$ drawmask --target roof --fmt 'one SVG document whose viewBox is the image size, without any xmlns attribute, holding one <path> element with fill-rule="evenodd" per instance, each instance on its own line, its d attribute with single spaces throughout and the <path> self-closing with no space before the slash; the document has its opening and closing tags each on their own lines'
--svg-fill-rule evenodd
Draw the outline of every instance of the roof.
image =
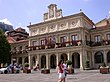
<svg viewBox="0 0 110 82">
<path fill-rule="evenodd" d="M 17 41 L 15 40 L 11 37 L 7 37 L 8 42 L 11 43 L 15 43 Z"/>
<path fill-rule="evenodd" d="M 79 16 L 83 16 L 87 19 L 94 25 L 95 24 L 91 21 L 93 20 L 91 20 L 82 12 L 79 13 L 67 16 L 53 20 L 42 22 L 35 24 L 27 26 L 28 27 L 39 25 L 46 24 L 46 23 L 55 22 L 61 20 L 62 20 L 73 17 Z"/>
<path fill-rule="evenodd" d="M 10 44 L 19 43 L 28 42 L 28 40 L 21 40 L 17 41 L 13 39 L 15 38 L 11 37 L 7 37 L 7 39 Z"/>
</svg>

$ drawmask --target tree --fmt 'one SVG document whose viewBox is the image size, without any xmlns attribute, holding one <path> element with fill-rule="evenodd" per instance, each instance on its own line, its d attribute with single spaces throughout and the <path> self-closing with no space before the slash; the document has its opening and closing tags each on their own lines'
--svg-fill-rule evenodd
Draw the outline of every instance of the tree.
<svg viewBox="0 0 110 82">
<path fill-rule="evenodd" d="M 4 36 L 4 32 L 0 29 L 0 64 L 3 63 L 3 64 L 10 63 L 11 58 L 11 54 L 10 53 L 11 47 L 7 40 L 5 34 Z"/>
</svg>

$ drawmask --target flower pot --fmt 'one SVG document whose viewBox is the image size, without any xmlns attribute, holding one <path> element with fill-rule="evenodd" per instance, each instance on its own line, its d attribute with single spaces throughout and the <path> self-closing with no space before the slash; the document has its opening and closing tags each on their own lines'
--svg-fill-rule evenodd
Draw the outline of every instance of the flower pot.
<svg viewBox="0 0 110 82">
<path fill-rule="evenodd" d="M 107 74 L 109 72 L 109 68 L 105 67 L 101 67 L 100 69 L 100 73 L 105 74 Z"/>
<path fill-rule="evenodd" d="M 41 73 L 48 74 L 50 73 L 50 69 L 43 69 L 42 68 Z"/>
<path fill-rule="evenodd" d="M 68 68 L 68 74 L 73 74 L 74 72 L 74 68 Z"/>
</svg>

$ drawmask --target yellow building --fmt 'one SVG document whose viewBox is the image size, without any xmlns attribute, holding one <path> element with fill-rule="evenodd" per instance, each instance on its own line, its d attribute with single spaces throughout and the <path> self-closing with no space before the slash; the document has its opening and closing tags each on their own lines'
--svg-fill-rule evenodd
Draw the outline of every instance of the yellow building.
<svg viewBox="0 0 110 82">
<path fill-rule="evenodd" d="M 110 65 L 110 28 L 109 19 L 105 19 L 99 22 L 95 25 L 81 10 L 79 13 L 68 16 L 63 17 L 62 15 L 62 11 L 61 9 L 57 9 L 57 5 L 56 4 L 52 4 L 48 6 L 48 12 L 46 13 L 44 13 L 44 21 L 36 24 L 31 24 L 28 26 L 29 30 L 28 49 L 28 61 L 31 67 L 36 66 L 34 65 L 39 64 L 40 68 L 43 68 L 44 66 L 47 68 L 55 68 L 57 65 L 59 60 L 62 59 L 65 61 L 67 60 L 71 60 L 72 62 L 72 66 L 75 68 L 85 69 L 85 63 L 88 59 L 90 63 L 90 68 L 98 68 L 104 62 L 108 65 Z"/>
</svg>

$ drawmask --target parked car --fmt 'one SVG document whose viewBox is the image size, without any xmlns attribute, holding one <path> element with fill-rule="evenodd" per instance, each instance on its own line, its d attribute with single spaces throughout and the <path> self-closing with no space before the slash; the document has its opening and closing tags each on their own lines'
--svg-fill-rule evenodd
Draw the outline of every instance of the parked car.
<svg viewBox="0 0 110 82">
<path fill-rule="evenodd" d="M 10 69 L 6 67 L 7 68 L 1 68 L 0 70 L 0 74 L 6 74 L 11 72 L 11 69 Z"/>
<path fill-rule="evenodd" d="M 20 69 L 21 70 L 19 66 L 14 66 L 11 64 L 8 66 L 0 69 L 0 74 L 6 74 L 9 73 L 7 74 L 12 73 L 20 73 Z"/>
</svg>

